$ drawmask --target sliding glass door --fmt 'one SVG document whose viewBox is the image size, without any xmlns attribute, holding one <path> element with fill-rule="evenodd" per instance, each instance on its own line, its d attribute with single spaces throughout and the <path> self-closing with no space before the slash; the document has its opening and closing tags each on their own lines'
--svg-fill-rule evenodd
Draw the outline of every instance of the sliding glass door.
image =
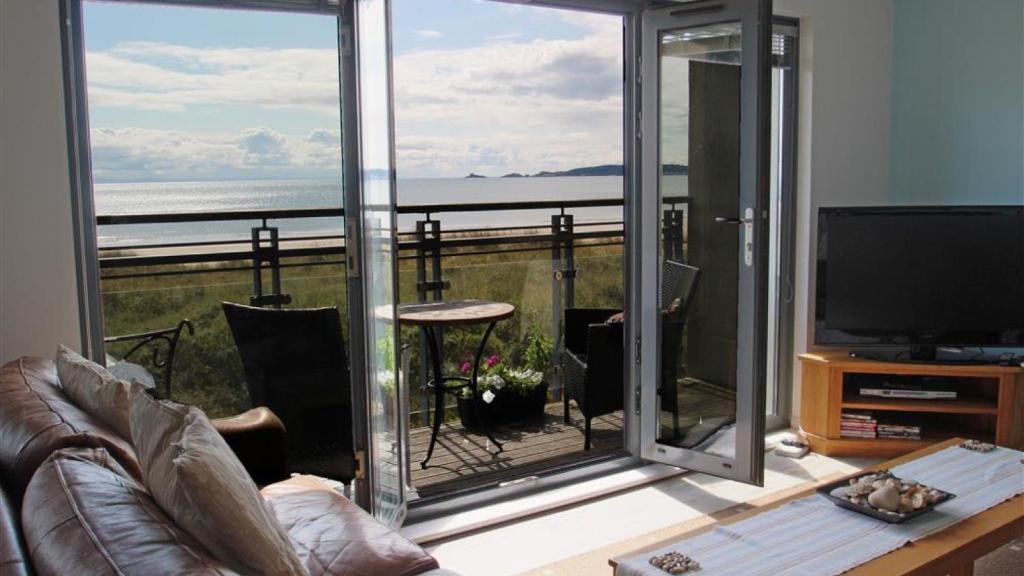
<svg viewBox="0 0 1024 576">
<path fill-rule="evenodd" d="M 641 454 L 644 458 L 759 485 L 763 479 L 769 209 L 767 191 L 769 161 L 771 1 L 724 0 L 681 5 L 645 12 L 642 29 L 641 132 L 642 179 L 640 321 Z"/>
</svg>

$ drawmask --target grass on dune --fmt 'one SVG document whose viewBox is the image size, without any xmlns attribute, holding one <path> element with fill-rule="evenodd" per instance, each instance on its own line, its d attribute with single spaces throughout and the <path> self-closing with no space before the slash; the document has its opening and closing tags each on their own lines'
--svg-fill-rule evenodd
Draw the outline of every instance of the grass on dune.
<svg viewBox="0 0 1024 576">
<path fill-rule="evenodd" d="M 182 319 L 189 318 L 196 328 L 195 336 L 183 335 L 174 363 L 172 394 L 173 399 L 201 407 L 212 417 L 228 416 L 250 407 L 240 360 L 221 308 L 221 301 L 248 303 L 253 288 L 251 271 L 229 271 L 206 265 L 190 268 L 195 273 L 131 278 L 105 278 L 101 284 L 106 335 L 121 335 L 174 326 Z M 515 317 L 497 324 L 486 351 L 520 364 L 529 334 L 540 332 L 553 340 L 552 301 L 553 272 L 550 251 L 526 251 L 487 255 L 447 255 L 443 262 L 443 278 L 452 284 L 444 293 L 444 299 L 487 299 L 512 303 L 518 308 Z M 345 268 L 323 256 L 287 261 L 298 266 L 282 269 L 282 291 L 292 296 L 291 308 L 335 306 L 341 311 L 343 335 L 349 343 Z M 619 246 L 579 247 L 576 251 L 576 266 L 579 272 L 575 288 L 575 306 L 622 308 L 622 252 Z M 481 327 L 445 331 L 445 360 L 453 365 L 472 356 L 482 333 Z M 416 302 L 416 262 L 412 258 L 399 261 L 399 302 Z M 419 372 L 418 331 L 409 327 L 402 330 L 402 345 L 412 345 L 413 405 L 418 406 L 416 376 Z M 183 270 L 182 265 L 115 270 L 117 274 Z M 107 350 L 116 356 L 125 352 L 130 345 L 117 344 Z M 146 366 L 151 362 L 149 353 L 139 352 L 135 359 Z M 156 375 L 162 372 L 148 365 Z"/>
</svg>

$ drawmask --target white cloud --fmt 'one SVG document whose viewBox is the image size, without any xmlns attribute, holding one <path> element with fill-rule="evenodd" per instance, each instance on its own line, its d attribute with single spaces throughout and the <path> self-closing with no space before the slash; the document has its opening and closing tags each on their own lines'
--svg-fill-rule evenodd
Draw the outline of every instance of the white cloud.
<svg viewBox="0 0 1024 576">
<path fill-rule="evenodd" d="M 522 33 L 518 32 L 511 32 L 507 33 L 489 36 L 487 39 L 490 41 L 499 41 L 516 39 L 522 37 Z"/>
<path fill-rule="evenodd" d="M 162 43 L 130 42 L 118 44 L 109 50 L 88 52 L 87 61 L 90 105 L 174 112 L 184 112 L 197 105 L 253 105 L 274 108 L 293 108 L 316 111 L 333 117 L 337 116 L 339 95 L 337 53 L 331 49 L 197 48 Z"/>
<path fill-rule="evenodd" d="M 564 21 L 585 31 L 579 39 L 536 39 L 524 41 L 506 34 L 474 47 L 418 50 L 397 55 L 394 62 L 397 166 L 402 177 L 460 176 L 472 172 L 495 174 L 560 169 L 622 161 L 622 56 L 621 19 L 577 12 L 556 11 Z M 198 48 L 162 43 L 130 42 L 87 54 L 90 106 L 126 108 L 169 114 L 191 113 L 198 107 L 253 105 L 258 108 L 315 111 L 334 120 L 338 115 L 337 52 L 329 49 Z M 214 178 L 217 173 L 278 176 L 337 168 L 341 161 L 336 128 L 304 134 L 281 134 L 271 127 L 230 134 L 199 134 L 182 131 L 130 129 L 93 131 L 97 178 L 124 179 Z M 254 114 L 253 125 L 267 123 Z"/>
<path fill-rule="evenodd" d="M 188 131 L 132 128 L 95 128 L 90 132 L 94 178 L 99 182 L 112 181 L 180 180 L 276 177 L 306 177 L 336 175 L 341 164 L 340 132 L 326 129 L 316 130 L 306 135 L 286 135 L 265 127 L 255 127 L 236 133 L 200 133 Z"/>
<path fill-rule="evenodd" d="M 532 172 L 622 161 L 622 86 L 621 21 L 617 18 L 573 13 L 574 22 L 589 31 L 585 37 L 573 40 L 534 40 L 526 42 L 494 41 L 470 48 L 417 50 L 395 58 L 397 152 L 399 175 L 416 176 L 457 176 L 472 172 L 495 174 L 511 172 Z"/>
<path fill-rule="evenodd" d="M 428 29 L 422 29 L 417 31 L 416 29 L 415 34 L 421 38 L 428 39 L 438 39 L 444 36 L 442 33 L 436 30 Z"/>
</svg>

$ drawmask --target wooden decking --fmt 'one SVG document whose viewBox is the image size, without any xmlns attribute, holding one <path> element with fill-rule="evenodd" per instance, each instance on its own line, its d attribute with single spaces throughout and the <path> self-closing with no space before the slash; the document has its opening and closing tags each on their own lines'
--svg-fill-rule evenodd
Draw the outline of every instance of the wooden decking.
<svg viewBox="0 0 1024 576">
<path fill-rule="evenodd" d="M 505 447 L 500 455 L 484 434 L 465 430 L 457 419 L 442 425 L 433 455 L 426 469 L 419 467 L 428 449 L 431 431 L 428 426 L 410 430 L 411 483 L 422 498 L 529 476 L 552 468 L 577 463 L 593 457 L 609 454 L 623 449 L 623 417 L 621 411 L 592 419 L 592 449 L 584 452 L 583 417 L 572 403 L 570 412 L 572 424 L 563 423 L 561 401 L 546 405 L 544 418 L 537 422 L 497 427 L 493 435 Z M 728 423 L 735 414 L 735 394 L 716 386 L 690 379 L 682 379 L 677 389 L 679 410 L 679 436 L 675 438 L 672 413 L 661 411 L 661 438 L 663 442 L 689 447 L 687 439 L 694 435 L 699 441 L 714 431 L 713 427 L 701 433 L 701 426 L 713 424 L 716 419 Z"/>
<path fill-rule="evenodd" d="M 622 413 L 618 412 L 592 419 L 592 449 L 584 452 L 583 417 L 573 404 L 571 411 L 572 424 L 564 424 L 561 402 L 547 404 L 544 418 L 536 422 L 496 427 L 494 437 L 503 444 L 504 450 L 499 454 L 484 434 L 465 430 L 457 420 L 445 423 L 440 430 L 433 455 L 426 469 L 421 468 L 419 463 L 425 457 L 430 438 L 431 429 L 427 427 L 416 428 L 410 431 L 411 466 L 412 483 L 421 497 L 524 477 L 553 466 L 562 466 L 622 449 Z"/>
</svg>

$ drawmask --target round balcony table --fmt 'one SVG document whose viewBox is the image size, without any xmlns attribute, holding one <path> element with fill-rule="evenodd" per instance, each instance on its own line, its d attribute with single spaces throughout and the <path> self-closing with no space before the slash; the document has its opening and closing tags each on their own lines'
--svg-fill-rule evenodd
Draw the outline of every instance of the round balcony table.
<svg viewBox="0 0 1024 576">
<path fill-rule="evenodd" d="M 421 327 L 427 336 L 433 377 L 425 386 L 434 391 L 434 414 L 431 437 L 426 457 L 420 464 L 422 468 L 426 468 L 434 449 L 445 411 L 444 404 L 446 393 L 453 393 L 467 387 L 471 390 L 474 410 L 477 409 L 478 379 L 480 362 L 487 342 L 497 322 L 512 317 L 516 309 L 512 304 L 480 300 L 459 300 L 404 304 L 398 306 L 399 324 Z M 441 351 L 436 329 L 442 327 L 469 326 L 487 324 L 473 361 L 471 376 L 444 375 L 442 369 Z M 502 445 L 493 436 L 488 422 L 478 413 L 478 421 L 483 423 L 484 432 L 488 438 L 498 449 L 499 454 L 502 450 Z"/>
</svg>

